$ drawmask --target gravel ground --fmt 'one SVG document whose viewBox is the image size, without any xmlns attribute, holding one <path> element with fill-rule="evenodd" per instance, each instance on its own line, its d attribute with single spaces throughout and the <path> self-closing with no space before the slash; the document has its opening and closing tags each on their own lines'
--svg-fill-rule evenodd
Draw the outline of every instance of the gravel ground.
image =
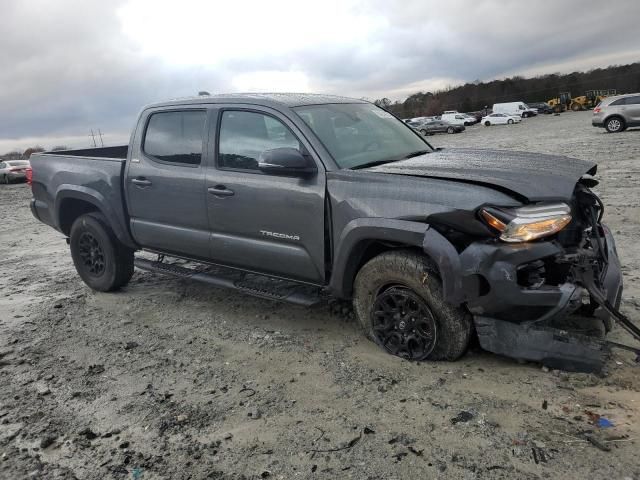
<svg viewBox="0 0 640 480">
<path fill-rule="evenodd" d="M 473 349 L 457 363 L 414 363 L 386 355 L 363 337 L 348 316 L 331 314 L 327 305 L 308 310 L 138 271 L 127 288 L 115 294 L 92 293 L 75 274 L 63 236 L 33 219 L 28 209 L 29 189 L 24 185 L 0 186 L 0 203 L 3 211 L 0 244 L 0 478 L 127 479 L 353 478 L 360 479 L 440 478 L 463 479 L 640 479 L 640 462 L 637 451 L 640 440 L 640 370 L 630 353 L 615 351 L 603 376 L 552 371 Z M 461 134 L 429 137 L 436 146 L 476 146 L 558 153 L 597 161 L 600 165 L 598 190 L 608 208 L 604 218 L 616 234 L 626 282 L 622 311 L 640 324 L 640 129 L 612 136 L 590 126 L 588 112 L 533 118 L 515 126 L 471 127 Z M 597 428 L 598 414 L 613 422 L 613 428 Z M 613 338 L 629 342 L 627 334 L 616 329 Z"/>
</svg>

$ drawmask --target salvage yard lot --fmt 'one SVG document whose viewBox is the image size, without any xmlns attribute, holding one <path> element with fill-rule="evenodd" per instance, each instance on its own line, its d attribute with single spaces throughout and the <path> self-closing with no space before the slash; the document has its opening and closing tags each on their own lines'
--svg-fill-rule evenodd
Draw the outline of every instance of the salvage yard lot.
<svg viewBox="0 0 640 480">
<path fill-rule="evenodd" d="M 304 309 L 139 271 L 123 291 L 109 294 L 91 292 L 75 273 L 63 236 L 33 219 L 28 209 L 29 189 L 24 185 L 0 186 L 2 214 L 0 269 L 0 478 L 131 478 L 146 479 L 253 478 L 403 478 L 606 479 L 640 478 L 637 450 L 640 443 L 640 367 L 630 353 L 615 351 L 604 376 L 547 371 L 536 364 L 523 364 L 475 349 L 456 363 L 411 363 L 386 354 L 364 338 L 348 315 L 331 314 L 328 306 Z M 599 162 L 598 191 L 607 207 L 604 219 L 616 236 L 625 279 L 622 311 L 640 324 L 640 129 L 612 135 L 591 127 L 589 111 L 533 118 L 514 126 L 470 127 L 463 134 L 427 137 L 434 146 L 495 148 L 556 153 Z M 597 428 L 597 414 L 613 422 L 612 428 Z M 628 335 L 616 329 L 613 339 L 630 343 Z"/>
</svg>

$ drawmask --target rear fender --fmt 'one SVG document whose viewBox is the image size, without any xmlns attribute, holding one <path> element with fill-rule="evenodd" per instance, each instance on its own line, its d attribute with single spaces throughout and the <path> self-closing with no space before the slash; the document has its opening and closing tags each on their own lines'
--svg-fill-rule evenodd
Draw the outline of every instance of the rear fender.
<svg viewBox="0 0 640 480">
<path fill-rule="evenodd" d="M 130 248 L 138 248 L 126 228 L 119 219 L 119 217 L 110 205 L 109 201 L 98 191 L 84 186 L 69 184 L 63 184 L 58 187 L 55 195 L 54 214 L 55 228 L 62 232 L 61 220 L 62 214 L 61 208 L 65 200 L 72 199 L 82 200 L 96 207 L 96 209 L 104 215 L 119 241 Z"/>
</svg>

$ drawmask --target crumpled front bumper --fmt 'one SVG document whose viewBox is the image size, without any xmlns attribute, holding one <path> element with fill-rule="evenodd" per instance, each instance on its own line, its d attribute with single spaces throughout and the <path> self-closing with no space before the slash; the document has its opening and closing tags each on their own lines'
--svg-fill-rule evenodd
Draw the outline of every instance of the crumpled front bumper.
<svg viewBox="0 0 640 480">
<path fill-rule="evenodd" d="M 471 244 L 460 254 L 436 230 L 428 229 L 423 248 L 438 263 L 443 282 L 443 292 L 446 300 L 455 304 L 465 304 L 474 315 L 490 316 L 516 323 L 539 322 L 569 313 L 578 308 L 584 291 L 583 287 L 570 276 L 570 261 L 566 260 L 570 252 L 556 241 L 514 244 L 498 242 L 479 242 Z M 608 300 L 618 308 L 622 291 L 622 275 L 614 240 L 609 229 L 603 226 L 608 258 L 603 282 Z M 544 281 L 539 285 L 531 285 L 527 279 L 527 269 L 542 263 L 544 270 L 542 274 Z"/>
<path fill-rule="evenodd" d="M 589 268 L 592 257 L 578 255 L 555 241 L 514 244 L 495 242 L 479 242 L 471 244 L 460 254 L 437 232 L 428 229 L 423 248 L 438 263 L 443 282 L 443 293 L 446 300 L 457 305 L 464 304 L 474 316 L 477 333 L 482 347 L 487 350 L 512 357 L 544 362 L 549 365 L 569 370 L 590 371 L 598 370 L 603 366 L 605 346 L 600 340 L 560 328 L 563 319 L 573 314 L 583 306 L 584 300 L 589 295 L 581 281 L 573 272 Z M 607 226 L 602 226 L 607 257 L 601 280 L 602 290 L 608 302 L 617 309 L 622 295 L 622 274 L 613 236 Z M 607 313 L 602 312 L 606 322 Z"/>
</svg>

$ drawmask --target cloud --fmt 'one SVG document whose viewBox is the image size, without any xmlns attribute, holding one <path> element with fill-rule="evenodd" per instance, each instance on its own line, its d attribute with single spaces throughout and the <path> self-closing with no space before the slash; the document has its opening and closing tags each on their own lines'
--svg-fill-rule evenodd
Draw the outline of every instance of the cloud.
<svg viewBox="0 0 640 480">
<path fill-rule="evenodd" d="M 26 0 L 0 3 L 0 136 L 0 153 L 15 147 L 24 148 L 35 141 L 48 146 L 61 142 L 88 146 L 90 129 L 101 129 L 110 141 L 125 141 L 141 106 L 152 101 L 196 94 L 200 89 L 215 92 L 251 90 L 294 90 L 325 92 L 359 97 L 400 99 L 418 90 L 432 90 L 462 82 L 520 74 L 531 74 L 597 67 L 640 59 L 640 41 L 637 35 L 640 2 L 612 1 L 605 6 L 594 0 L 539 1 L 535 2 L 402 0 L 326 0 L 319 2 L 296 0 L 173 1 L 165 0 Z"/>
</svg>

